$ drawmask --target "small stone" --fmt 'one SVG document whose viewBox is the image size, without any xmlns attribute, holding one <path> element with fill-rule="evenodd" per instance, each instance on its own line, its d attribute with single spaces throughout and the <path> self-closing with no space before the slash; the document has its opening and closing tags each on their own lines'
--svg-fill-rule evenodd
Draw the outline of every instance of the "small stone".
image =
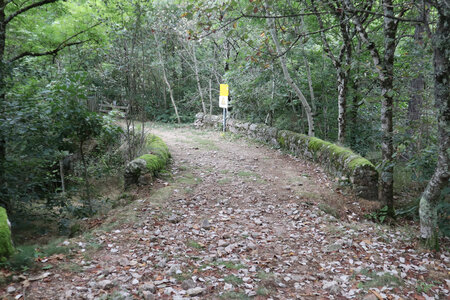
<svg viewBox="0 0 450 300">
<path fill-rule="evenodd" d="M 170 287 L 168 287 L 164 289 L 164 294 L 169 296 L 176 291 L 172 288 Z"/>
<path fill-rule="evenodd" d="M 156 298 L 154 294 L 149 291 L 144 291 L 142 292 L 143 296 L 143 299 L 146 300 L 155 300 Z"/>
<path fill-rule="evenodd" d="M 139 284 L 139 280 L 135 278 L 134 280 L 133 278 L 132 284 L 135 285 Z"/>
<path fill-rule="evenodd" d="M 110 280 L 103 280 L 99 282 L 98 281 L 97 285 L 99 288 L 104 289 L 108 289 L 114 286 L 114 283 Z"/>
<path fill-rule="evenodd" d="M 127 258 L 123 257 L 119 259 L 119 265 L 122 266 L 128 266 L 129 264 L 129 260 Z"/>
<path fill-rule="evenodd" d="M 207 289 L 200 287 L 195 287 L 197 288 L 193 288 L 189 289 L 186 291 L 187 295 L 192 296 L 200 295 L 202 293 Z"/>
<path fill-rule="evenodd" d="M 154 284 L 151 282 L 147 282 L 145 283 L 141 286 L 141 290 L 143 291 L 147 291 L 153 293 L 155 293 L 156 289 Z"/>
<path fill-rule="evenodd" d="M 15 292 L 16 290 L 17 289 L 13 286 L 8 286 L 7 291 L 7 293 L 11 293 L 10 294 Z"/>
<path fill-rule="evenodd" d="M 219 240 L 218 242 L 218 246 L 220 247 L 224 247 L 229 244 L 227 242 L 223 240 Z"/>
<path fill-rule="evenodd" d="M 255 219 L 254 222 L 256 225 L 262 225 L 262 221 L 259 219 Z"/>
<path fill-rule="evenodd" d="M 195 282 L 191 279 L 188 279 L 183 281 L 181 286 L 184 290 L 188 290 L 196 287 L 196 286 Z"/>
<path fill-rule="evenodd" d="M 228 291 L 229 290 L 233 289 L 233 285 L 228 283 L 225 283 L 224 288 L 224 290 Z"/>
<path fill-rule="evenodd" d="M 322 287 L 322 289 L 327 290 L 332 294 L 336 294 L 338 293 L 340 288 L 339 287 L 338 283 L 335 281 L 324 281 L 324 283 Z"/>
<path fill-rule="evenodd" d="M 256 244 L 250 241 L 247 243 L 247 247 L 250 249 L 254 249 L 258 246 Z"/>
<path fill-rule="evenodd" d="M 378 300 L 377 296 L 372 293 L 369 293 L 367 294 L 361 299 L 366 300 Z"/>
<path fill-rule="evenodd" d="M 180 220 L 178 216 L 179 215 L 173 214 L 168 218 L 168 220 L 169 222 L 175 224 L 179 222 Z"/>
<path fill-rule="evenodd" d="M 175 265 L 171 265 L 169 270 L 166 273 L 170 275 L 172 275 L 176 274 L 178 273 L 176 272 L 181 270 L 181 266 L 178 264 L 173 264 Z"/>
<path fill-rule="evenodd" d="M 208 230 L 211 228 L 211 225 L 208 219 L 206 219 L 202 222 L 201 226 L 203 229 Z"/>
</svg>

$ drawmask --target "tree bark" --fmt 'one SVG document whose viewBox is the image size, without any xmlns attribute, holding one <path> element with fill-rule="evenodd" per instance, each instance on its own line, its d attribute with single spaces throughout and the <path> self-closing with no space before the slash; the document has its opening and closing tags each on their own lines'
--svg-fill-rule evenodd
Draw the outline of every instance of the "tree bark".
<svg viewBox="0 0 450 300">
<path fill-rule="evenodd" d="M 412 79 L 410 85 L 411 97 L 408 103 L 408 132 L 411 136 L 414 131 L 414 127 L 416 127 L 417 123 L 421 116 L 421 109 L 423 101 L 423 94 L 425 87 L 425 80 L 422 71 L 419 59 L 419 62 L 416 62 L 414 66 L 414 70 L 417 76 Z M 423 35 L 425 31 L 423 23 L 418 23 L 415 27 L 415 32 L 414 37 L 415 45 L 418 49 L 423 50 Z M 411 152 L 414 151 L 414 147 L 412 147 Z"/>
<path fill-rule="evenodd" d="M 422 238 L 426 239 L 428 244 L 435 243 L 438 231 L 437 220 L 437 207 L 442 189 L 448 185 L 450 175 L 449 171 L 450 127 L 450 90 L 449 86 L 450 74 L 450 54 L 448 50 L 450 47 L 450 10 L 449 6 L 443 3 L 437 7 L 439 17 L 436 29 L 433 38 L 433 55 L 434 77 L 434 90 L 435 104 L 438 110 L 438 133 L 439 147 L 437 167 L 421 198 L 419 211 L 420 217 L 420 233 Z"/>
<path fill-rule="evenodd" d="M 286 65 L 285 56 L 280 54 L 283 52 L 279 43 L 275 23 L 272 18 L 268 18 L 267 22 L 269 26 L 272 38 L 276 48 L 276 52 L 279 57 L 279 60 L 286 80 L 289 85 L 295 92 L 297 96 L 300 100 L 305 111 L 308 123 L 308 136 L 314 136 L 314 122 L 311 108 L 303 94 L 299 88 L 292 79 L 290 75 Z M 265 5 L 266 10 L 269 11 L 268 1 L 266 0 Z"/>
<path fill-rule="evenodd" d="M 5 64 L 4 60 L 5 50 L 6 36 L 5 9 L 5 5 L 6 5 L 4 0 L 0 0 L 0 122 L 4 122 L 6 108 L 5 107 L 6 103 L 5 92 L 6 87 L 5 78 Z M 0 203 L 5 206 L 9 206 L 9 202 L 6 197 L 5 186 L 5 171 L 6 149 L 6 138 L 2 130 L 0 130 Z"/>
<path fill-rule="evenodd" d="M 383 0 L 384 24 L 384 33 L 385 37 L 384 50 L 383 73 L 386 75 L 381 78 L 382 96 L 383 97 L 381 111 L 382 143 L 381 145 L 382 151 L 383 166 L 381 174 L 382 185 L 381 186 L 381 200 L 387 203 L 389 215 L 394 216 L 393 189 L 393 175 L 394 171 L 393 156 L 393 81 L 394 57 L 396 46 L 396 42 L 397 22 L 392 18 L 394 15 L 394 8 L 392 0 Z"/>
</svg>

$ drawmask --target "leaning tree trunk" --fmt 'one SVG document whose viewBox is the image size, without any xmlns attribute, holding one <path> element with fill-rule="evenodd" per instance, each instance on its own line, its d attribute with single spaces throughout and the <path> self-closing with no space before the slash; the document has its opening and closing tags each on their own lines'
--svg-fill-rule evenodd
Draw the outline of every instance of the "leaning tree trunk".
<svg viewBox="0 0 450 300">
<path fill-rule="evenodd" d="M 158 38 L 156 32 L 154 35 L 155 43 L 156 41 L 157 50 L 161 65 L 163 73 L 163 78 L 166 84 L 169 91 L 169 95 L 172 103 L 177 120 L 178 123 L 181 123 L 181 121 L 176 104 L 174 98 L 172 89 L 169 81 L 168 80 L 166 72 L 165 67 L 164 61 L 162 56 L 161 51 L 159 48 L 160 47 Z"/>
<path fill-rule="evenodd" d="M 302 92 L 292 79 L 288 71 L 284 55 L 281 55 L 283 51 L 282 50 L 278 40 L 275 23 L 272 18 L 268 18 L 267 21 L 270 28 L 271 35 L 276 48 L 276 52 L 279 57 L 279 60 L 286 80 L 289 85 L 295 92 L 297 96 L 300 100 L 305 111 L 308 123 L 308 136 L 314 136 L 314 123 L 313 116 L 311 108 Z M 268 1 L 266 0 L 265 5 L 266 10 L 269 11 Z"/>
<path fill-rule="evenodd" d="M 448 185 L 450 175 L 449 170 L 450 128 L 450 90 L 449 86 L 450 78 L 450 54 L 448 50 L 450 47 L 450 8 L 443 4 L 438 8 L 439 18 L 433 40 L 434 56 L 433 54 L 435 94 L 435 104 L 438 110 L 438 131 L 439 149 L 437 167 L 421 198 L 419 211 L 420 217 L 421 237 L 425 239 L 428 245 L 433 247 L 437 246 L 437 235 L 438 231 L 437 220 L 437 205 L 443 188 Z"/>
<path fill-rule="evenodd" d="M 192 45 L 192 54 L 194 71 L 196 79 L 198 91 L 199 91 L 199 94 L 201 101 L 203 113 L 205 114 L 207 113 L 206 109 L 205 100 L 204 102 L 203 92 L 201 86 L 199 74 L 198 64 L 197 60 L 196 55 L 195 45 Z"/>
</svg>

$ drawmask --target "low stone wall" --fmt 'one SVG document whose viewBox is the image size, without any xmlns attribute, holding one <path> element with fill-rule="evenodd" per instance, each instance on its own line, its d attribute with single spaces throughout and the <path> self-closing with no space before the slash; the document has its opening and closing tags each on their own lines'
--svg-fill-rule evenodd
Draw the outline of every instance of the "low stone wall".
<svg viewBox="0 0 450 300">
<path fill-rule="evenodd" d="M 227 119 L 227 130 L 233 133 L 245 135 L 252 138 L 290 151 L 296 156 L 311 160 L 320 164 L 326 171 L 335 176 L 348 178 L 353 188 L 357 195 L 365 199 L 374 200 L 378 199 L 378 173 L 373 164 L 366 159 L 348 149 L 326 141 L 313 137 L 286 130 L 282 130 L 262 124 L 255 124 L 232 119 Z M 202 113 L 197 113 L 194 125 L 198 128 L 209 128 L 222 129 L 222 116 L 206 115 Z"/>
<path fill-rule="evenodd" d="M 171 156 L 167 146 L 162 140 L 162 139 L 154 135 L 148 135 L 146 138 L 146 142 L 145 149 L 147 153 L 135 159 L 127 164 L 124 174 L 125 184 L 125 188 L 133 184 L 146 184 L 152 181 L 154 176 L 166 166 Z"/>
</svg>

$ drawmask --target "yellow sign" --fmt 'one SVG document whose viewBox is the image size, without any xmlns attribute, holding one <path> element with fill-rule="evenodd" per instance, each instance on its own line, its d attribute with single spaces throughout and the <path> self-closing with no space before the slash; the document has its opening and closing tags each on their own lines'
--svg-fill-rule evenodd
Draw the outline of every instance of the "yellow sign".
<svg viewBox="0 0 450 300">
<path fill-rule="evenodd" d="M 229 96 L 229 89 L 228 84 L 220 84 L 220 96 Z"/>
</svg>

